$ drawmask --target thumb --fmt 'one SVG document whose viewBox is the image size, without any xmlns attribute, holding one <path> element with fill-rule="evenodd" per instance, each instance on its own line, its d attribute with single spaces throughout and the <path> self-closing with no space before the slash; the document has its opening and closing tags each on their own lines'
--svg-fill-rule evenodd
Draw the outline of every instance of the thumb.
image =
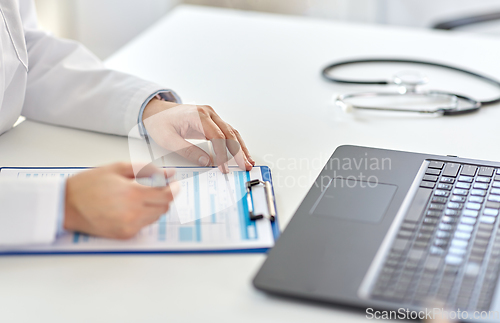
<svg viewBox="0 0 500 323">
<path fill-rule="evenodd" d="M 208 166 L 211 164 L 211 160 L 209 156 L 205 151 L 182 138 L 180 136 L 172 138 L 170 145 L 175 148 L 174 151 L 179 155 L 187 159 L 193 163 L 200 166 Z"/>
</svg>

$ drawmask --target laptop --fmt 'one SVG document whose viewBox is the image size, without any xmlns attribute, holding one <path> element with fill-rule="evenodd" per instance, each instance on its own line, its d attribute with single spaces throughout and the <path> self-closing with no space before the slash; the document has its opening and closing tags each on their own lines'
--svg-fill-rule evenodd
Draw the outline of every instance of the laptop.
<svg viewBox="0 0 500 323">
<path fill-rule="evenodd" d="M 330 158 L 252 282 L 256 288 L 270 293 L 356 307 L 364 310 L 368 318 L 375 313 L 407 312 L 413 315 L 432 308 L 435 312 L 441 310 L 452 318 L 467 321 L 500 321 L 500 297 L 498 277 L 500 266 L 500 234 L 499 230 L 500 190 L 500 163 L 460 158 L 456 156 L 439 156 L 354 146 L 340 146 Z M 416 318 L 399 316 L 390 318 Z"/>
</svg>

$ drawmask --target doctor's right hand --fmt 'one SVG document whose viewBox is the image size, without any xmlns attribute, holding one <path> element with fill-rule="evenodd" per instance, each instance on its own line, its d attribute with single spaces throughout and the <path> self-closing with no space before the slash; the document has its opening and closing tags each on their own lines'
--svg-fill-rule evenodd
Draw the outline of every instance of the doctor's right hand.
<svg viewBox="0 0 500 323">
<path fill-rule="evenodd" d="M 168 211 L 171 202 L 180 189 L 178 182 L 171 182 L 167 187 L 150 187 L 142 185 L 134 181 L 134 173 L 131 163 L 118 163 L 83 172 L 72 177 L 67 180 L 66 189 L 64 230 L 75 231 L 108 238 L 125 239 L 132 238 L 144 227 L 158 220 L 161 215 Z M 152 167 L 146 167 L 141 172 L 145 177 L 161 171 Z M 170 177 L 176 172 L 172 170 L 165 170 L 165 176 Z"/>
<path fill-rule="evenodd" d="M 250 171 L 255 164 L 239 132 L 219 116 L 212 107 L 204 105 L 186 105 L 154 99 L 146 105 L 143 116 L 143 121 L 147 131 L 156 143 L 168 150 L 174 152 L 197 165 L 202 166 L 217 165 L 223 173 L 228 173 L 228 150 L 241 170 Z M 203 150 L 189 142 L 188 139 L 203 139 L 211 141 L 215 154 L 214 160 Z"/>
</svg>

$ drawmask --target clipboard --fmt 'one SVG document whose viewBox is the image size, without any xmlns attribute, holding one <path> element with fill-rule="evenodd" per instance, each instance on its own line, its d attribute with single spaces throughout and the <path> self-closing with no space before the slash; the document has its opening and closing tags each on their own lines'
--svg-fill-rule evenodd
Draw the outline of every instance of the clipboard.
<svg viewBox="0 0 500 323">
<path fill-rule="evenodd" d="M 227 243 L 226 246 L 219 244 L 212 248 L 206 245 L 192 243 L 186 246 L 176 245 L 172 247 L 167 244 L 162 248 L 157 245 L 143 243 L 144 240 L 122 241 L 92 237 L 79 233 L 67 233 L 62 237 L 58 237 L 53 245 L 43 246 L 18 247 L 14 249 L 0 248 L 0 256 L 13 255 L 68 255 L 91 254 L 181 254 L 234 253 L 263 253 L 269 250 L 280 235 L 273 184 L 270 169 L 266 166 L 255 166 L 251 172 L 234 171 L 230 169 L 234 179 L 234 193 L 238 190 L 241 194 L 237 202 L 239 222 L 245 222 L 248 228 L 254 227 L 257 235 L 262 231 L 266 236 L 266 242 L 261 244 L 255 242 L 254 244 L 243 241 L 239 243 Z M 50 174 L 52 176 L 61 176 L 65 172 L 77 172 L 89 169 L 88 167 L 0 167 L 0 179 L 3 174 L 17 172 L 18 176 L 31 177 L 30 173 Z M 255 208 L 256 198 L 255 187 L 259 185 L 254 181 L 249 190 L 247 183 L 256 179 L 249 176 L 258 177 L 260 186 L 265 187 L 265 203 L 268 208 L 268 214 L 257 214 Z M 201 177 L 199 169 L 213 173 L 218 172 L 217 167 L 175 167 L 185 173 L 191 172 Z M 167 228 L 166 215 L 154 224 L 161 228 L 162 223 Z M 103 240 L 102 246 L 96 247 L 95 240 Z M 182 227 L 179 223 L 179 235 L 188 230 L 182 231 Z M 70 238 L 76 245 L 68 244 Z M 198 219 L 194 222 L 201 222 L 205 219 Z M 119 249 L 116 244 L 123 244 Z M 194 175 L 192 180 L 197 184 Z M 258 228 L 265 228 L 259 232 Z M 89 244 L 85 247 L 86 240 Z M 90 240 L 94 245 L 90 246 Z M 195 234 L 198 235 L 201 230 Z"/>
</svg>

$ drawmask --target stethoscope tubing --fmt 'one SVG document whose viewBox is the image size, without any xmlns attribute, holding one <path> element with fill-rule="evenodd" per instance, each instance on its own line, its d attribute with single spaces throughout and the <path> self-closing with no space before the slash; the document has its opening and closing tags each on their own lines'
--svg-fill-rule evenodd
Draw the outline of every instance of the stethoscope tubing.
<svg viewBox="0 0 500 323">
<path fill-rule="evenodd" d="M 393 83 L 387 80 L 351 80 L 334 77 L 329 74 L 332 70 L 341 66 L 365 63 L 402 63 L 417 64 L 437 67 L 460 72 L 477 78 L 494 85 L 500 88 L 500 81 L 488 76 L 483 75 L 466 69 L 441 63 L 429 61 L 425 61 L 413 59 L 385 58 L 378 59 L 362 59 L 346 60 L 334 63 L 327 66 L 322 70 L 322 76 L 325 80 L 336 83 L 364 85 L 388 85 Z M 443 112 L 443 115 L 454 115 L 463 114 L 479 110 L 482 106 L 486 106 L 500 103 L 500 96 L 491 100 L 479 101 L 474 100 L 464 95 L 456 94 L 451 94 L 461 99 L 474 103 L 471 107 L 465 110 L 451 110 Z"/>
</svg>

